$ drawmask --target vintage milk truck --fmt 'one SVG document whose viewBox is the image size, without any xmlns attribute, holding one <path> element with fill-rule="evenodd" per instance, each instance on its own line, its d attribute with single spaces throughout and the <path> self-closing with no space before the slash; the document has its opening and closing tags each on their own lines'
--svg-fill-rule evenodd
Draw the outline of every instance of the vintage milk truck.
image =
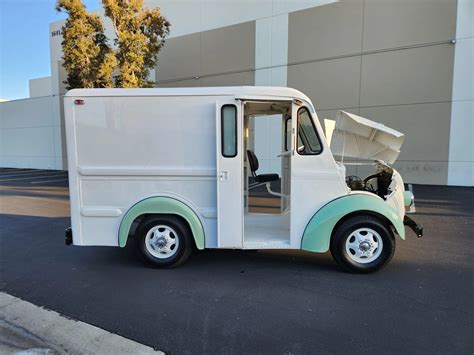
<svg viewBox="0 0 474 355">
<path fill-rule="evenodd" d="M 417 236 L 422 237 L 422 227 L 405 215 L 413 202 L 413 193 L 405 190 L 402 178 L 390 165 L 398 156 L 405 135 L 383 125 L 343 111 L 338 112 L 335 122 L 329 120 L 325 136 L 310 99 L 298 90 L 281 87 L 210 87 L 199 88 L 113 89 L 79 89 L 68 91 L 64 100 L 72 226 L 66 233 L 66 243 L 83 246 L 95 245 L 124 247 L 132 236 L 137 239 L 138 249 L 144 260 L 154 266 L 170 267 L 182 264 L 194 248 L 241 249 L 299 249 L 320 253 L 330 251 L 338 264 L 348 271 L 365 273 L 377 270 L 389 262 L 394 254 L 396 239 L 405 240 L 405 224 L 414 230 Z M 282 148 L 278 155 L 279 169 L 273 173 L 259 173 L 259 159 L 254 151 L 262 134 L 256 135 L 255 122 L 263 117 L 269 118 L 277 129 L 265 133 Z M 363 163 L 374 170 L 366 177 L 346 176 L 346 165 Z M 276 206 L 271 213 L 252 208 L 252 199 L 270 200 Z M 336 161 L 335 157 L 345 157 L 346 162 Z"/>
</svg>

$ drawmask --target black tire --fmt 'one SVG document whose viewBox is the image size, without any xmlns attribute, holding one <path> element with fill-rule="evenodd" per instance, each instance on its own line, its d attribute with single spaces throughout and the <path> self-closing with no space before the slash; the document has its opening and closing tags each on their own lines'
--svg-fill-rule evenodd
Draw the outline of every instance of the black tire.
<svg viewBox="0 0 474 355">
<path fill-rule="evenodd" d="M 137 249 L 143 260 L 146 264 L 154 267 L 169 268 L 180 266 L 188 259 L 192 251 L 194 242 L 189 227 L 181 218 L 171 215 L 155 215 L 145 218 L 140 224 L 137 230 Z M 158 231 L 166 231 L 166 229 L 171 230 L 170 234 L 175 242 L 176 251 L 171 245 L 172 253 L 169 257 L 164 256 L 160 258 L 153 254 L 149 249 L 153 248 L 154 254 L 160 254 L 160 250 L 155 244 L 151 245 L 147 248 L 147 243 L 151 243 L 149 239 L 147 242 L 147 235 L 154 229 Z M 157 229 L 158 225 L 167 227 Z"/>
<path fill-rule="evenodd" d="M 380 219 L 373 216 L 365 215 L 367 216 L 357 216 L 350 218 L 339 225 L 332 236 L 330 249 L 333 257 L 338 264 L 346 271 L 354 273 L 368 273 L 377 271 L 384 267 L 392 258 L 394 254 L 396 245 L 394 236 L 390 227 Z M 365 263 L 357 262 L 353 256 L 349 255 L 346 249 L 346 241 L 350 238 L 354 242 L 355 238 L 351 234 L 361 228 L 367 228 L 376 232 L 382 240 L 382 250 L 378 256 L 372 261 Z M 354 255 L 354 250 L 349 246 L 349 252 Z M 374 253 L 378 252 L 376 247 Z"/>
</svg>

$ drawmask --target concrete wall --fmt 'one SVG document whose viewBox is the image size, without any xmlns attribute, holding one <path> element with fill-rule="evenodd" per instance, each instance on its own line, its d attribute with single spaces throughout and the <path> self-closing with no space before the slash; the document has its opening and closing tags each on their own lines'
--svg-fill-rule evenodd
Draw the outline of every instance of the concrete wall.
<svg viewBox="0 0 474 355">
<path fill-rule="evenodd" d="M 37 78 L 29 80 L 29 98 L 38 97 L 48 96 L 52 95 L 52 86 L 51 77 L 50 76 L 46 77 Z"/>
<path fill-rule="evenodd" d="M 293 13 L 289 15 L 288 85 L 301 90 L 310 96 L 319 111 L 320 119 L 334 117 L 337 110 L 342 109 L 383 123 L 406 134 L 405 143 L 395 166 L 408 182 L 443 185 L 447 183 L 450 133 L 452 83 L 455 45 L 449 42 L 455 37 L 456 25 L 456 0 L 417 1 L 387 0 L 343 0 L 337 3 Z"/>
<path fill-rule="evenodd" d="M 155 71 L 157 87 L 179 86 L 210 86 L 233 85 L 254 85 L 255 58 L 255 21 L 220 28 L 168 39 L 160 56 L 159 65 Z"/>
<path fill-rule="evenodd" d="M 474 74 L 474 0 L 458 0 L 455 53 L 454 58 L 454 69 L 452 99 L 449 152 L 448 177 L 448 185 L 461 185 L 474 186 Z"/>
<path fill-rule="evenodd" d="M 42 97 L 11 101 L 0 103 L 0 167 L 56 169 L 65 169 L 66 153 L 64 135 L 64 128 L 59 118 L 59 97 L 48 96 Z"/>
</svg>

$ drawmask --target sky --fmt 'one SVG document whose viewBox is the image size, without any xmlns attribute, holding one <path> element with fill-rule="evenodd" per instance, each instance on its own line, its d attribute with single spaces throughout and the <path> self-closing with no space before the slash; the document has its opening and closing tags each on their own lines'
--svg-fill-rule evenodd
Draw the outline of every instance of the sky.
<svg viewBox="0 0 474 355">
<path fill-rule="evenodd" d="M 28 80 L 51 75 L 49 48 L 49 23 L 66 18 L 66 14 L 55 12 L 55 0 L 0 0 L 0 99 L 14 100 L 29 97 Z M 100 7 L 99 0 L 82 0 L 89 10 L 94 10 Z"/>
</svg>

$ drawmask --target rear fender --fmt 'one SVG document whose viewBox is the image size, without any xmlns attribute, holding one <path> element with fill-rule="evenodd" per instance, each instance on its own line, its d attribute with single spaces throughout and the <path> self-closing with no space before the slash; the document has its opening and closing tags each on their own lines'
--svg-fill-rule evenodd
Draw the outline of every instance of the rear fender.
<svg viewBox="0 0 474 355">
<path fill-rule="evenodd" d="M 122 220 L 120 225 L 118 238 L 120 247 L 124 247 L 126 245 L 131 226 L 134 220 L 139 217 L 146 214 L 168 214 L 180 216 L 188 223 L 194 238 L 197 249 L 204 249 L 204 228 L 196 212 L 183 202 L 171 197 L 161 196 L 147 198 L 137 203 L 129 209 Z"/>
</svg>

